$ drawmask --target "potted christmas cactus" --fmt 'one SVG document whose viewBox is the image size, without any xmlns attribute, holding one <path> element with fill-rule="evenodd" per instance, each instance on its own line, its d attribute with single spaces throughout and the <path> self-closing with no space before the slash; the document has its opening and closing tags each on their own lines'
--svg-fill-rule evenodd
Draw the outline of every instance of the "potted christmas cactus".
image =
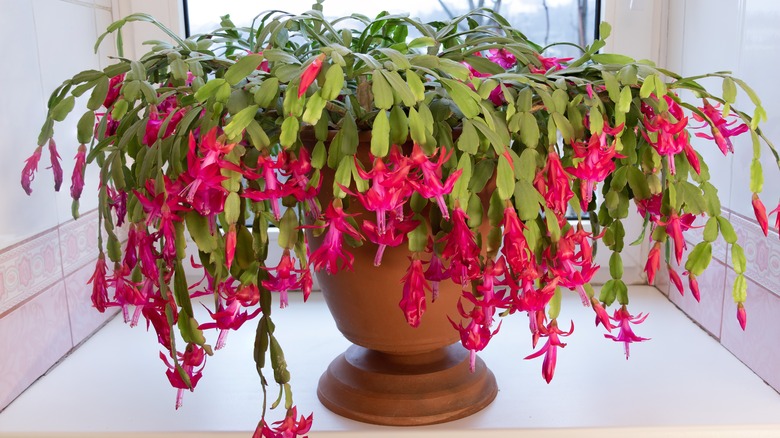
<svg viewBox="0 0 780 438">
<path fill-rule="evenodd" d="M 85 165 L 99 166 L 100 255 L 90 283 L 95 308 L 120 307 L 125 321 L 135 325 L 142 319 L 157 332 L 163 368 L 179 395 L 195 388 L 204 370 L 205 358 L 223 346 L 227 333 L 254 319 L 258 325 L 254 359 L 264 387 L 269 364 L 287 413 L 284 420 L 268 425 L 264 406 L 255 436 L 294 436 L 308 432 L 312 418 L 297 415 L 290 390 L 292 381 L 270 317 L 273 306 L 286 307 L 288 291 L 301 289 L 307 298 L 316 270 L 340 329 L 363 350 L 349 349 L 322 377 L 319 397 L 331 410 L 363 420 L 389 424 L 421 424 L 457 418 L 484 407 L 495 395 L 495 380 L 475 353 L 485 348 L 504 317 L 527 318 L 535 347 L 525 359 L 543 356 L 542 375 L 549 382 L 553 377 L 558 349 L 571 329 L 557 320 L 563 294 L 577 293 L 583 306 L 591 306 L 607 337 L 625 345 L 646 340 L 633 331 L 646 317 L 629 306 L 620 253 L 628 243 L 651 242 L 645 270 L 651 285 L 661 263 L 684 263 L 691 290 L 698 300 L 697 278 L 711 261 L 712 243 L 720 235 L 731 244 L 739 322 L 745 327 L 745 258 L 729 221 L 720 216 L 720 201 L 705 164 L 691 144 L 691 136 L 706 137 L 725 154 L 732 152 L 731 136 L 751 135 L 755 150 L 750 182 L 757 219 L 767 232 L 767 212 L 758 197 L 763 182 L 758 156 L 763 145 L 778 155 L 757 125 L 766 118 L 757 95 L 742 81 L 722 72 L 690 78 L 620 55 L 599 53 L 610 27 L 576 59 L 554 59 L 495 12 L 482 8 L 447 22 L 424 23 L 402 15 L 381 14 L 372 20 L 359 15 L 327 20 L 319 3 L 301 16 L 274 11 L 258 15 L 249 27 L 237 27 L 226 17 L 214 32 L 183 39 L 142 13 L 112 23 L 101 39 L 133 21 L 158 24 L 174 42 L 158 42 L 137 61 L 120 56 L 105 70 L 86 70 L 67 80 L 52 95 L 38 145 L 22 172 L 22 186 L 28 191 L 44 147 L 48 147 L 58 189 L 64 174 L 53 138 L 55 125 L 73 110 L 77 96 L 89 97 L 78 127 L 79 146 L 70 188 L 77 217 Z M 414 354 L 449 363 L 430 375 L 457 368 L 459 379 L 469 380 L 466 405 L 397 423 L 380 411 L 354 414 L 366 400 L 347 400 L 352 369 L 357 354 L 378 371 Z M 401 353 L 382 336 L 370 334 L 367 320 L 405 326 L 412 350 Z M 592 257 L 597 243 L 608 252 L 611 279 L 596 292 L 589 282 L 598 268 Z M 684 259 L 684 234 L 699 215 L 705 217 L 704 238 Z M 635 207 L 646 222 L 641 236 L 627 236 L 622 223 Z M 269 227 L 278 228 L 282 260 L 268 260 Z M 362 314 L 363 323 L 347 327 L 338 301 Z M 740 89 L 756 106 L 752 116 L 733 107 Z M 198 299 L 212 306 L 206 318 L 196 319 L 192 301 Z M 188 285 L 184 267 L 202 268 L 204 280 Z M 721 78 L 722 90 L 707 90 L 697 80 Z M 199 258 L 185 258 L 186 238 L 194 240 Z M 389 297 L 376 298 L 375 283 L 387 285 Z M 378 379 L 372 392 L 400 385 Z M 128 240 L 121 243 L 114 230 L 127 226 Z M 681 278 L 670 268 L 671 281 L 682 291 Z M 428 334 L 447 329 L 441 341 Z"/>
</svg>

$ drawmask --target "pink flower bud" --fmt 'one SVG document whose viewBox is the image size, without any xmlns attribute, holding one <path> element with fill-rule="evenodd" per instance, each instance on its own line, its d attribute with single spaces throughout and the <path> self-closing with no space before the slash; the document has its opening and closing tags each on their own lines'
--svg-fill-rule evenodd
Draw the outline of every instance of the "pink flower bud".
<svg viewBox="0 0 780 438">
<path fill-rule="evenodd" d="M 747 320 L 747 316 L 746 311 L 742 303 L 738 303 L 737 310 L 737 318 L 741 328 L 744 331 L 746 327 Z"/>
</svg>

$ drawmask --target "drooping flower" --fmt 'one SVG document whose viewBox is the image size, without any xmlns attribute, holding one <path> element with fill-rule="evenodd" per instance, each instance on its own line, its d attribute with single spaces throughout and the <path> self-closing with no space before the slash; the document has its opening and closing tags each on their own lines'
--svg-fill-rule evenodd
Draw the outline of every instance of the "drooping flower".
<svg viewBox="0 0 780 438">
<path fill-rule="evenodd" d="M 624 304 L 620 309 L 616 309 L 611 319 L 618 324 L 612 327 L 621 329 L 616 337 L 615 335 L 604 334 L 605 337 L 615 341 L 624 343 L 626 359 L 629 359 L 629 349 L 630 343 L 637 342 L 641 342 L 650 339 L 648 338 L 643 338 L 636 335 L 631 328 L 631 324 L 640 324 L 647 318 L 647 314 L 644 315 L 641 313 L 636 316 L 631 315 L 628 311 Z"/>
<path fill-rule="evenodd" d="M 557 152 L 553 151 L 548 154 L 546 165 L 537 174 L 534 179 L 533 183 L 535 187 L 543 196 L 546 201 L 547 206 L 552 209 L 556 216 L 564 220 L 565 213 L 568 207 L 568 202 L 574 195 L 571 189 L 569 178 L 563 168 Z"/>
<path fill-rule="evenodd" d="M 780 203 L 778 203 L 778 207 L 771 211 L 769 214 L 776 214 L 776 220 L 775 227 L 779 229 L 780 229 Z"/>
<path fill-rule="evenodd" d="M 535 262 L 523 232 L 524 226 L 520 221 L 516 211 L 512 205 L 508 203 L 504 210 L 502 225 L 503 231 L 503 237 L 501 251 L 511 272 L 516 276 L 520 276 L 525 271 Z"/>
<path fill-rule="evenodd" d="M 361 226 L 366 239 L 378 246 L 374 261 L 374 266 L 380 266 L 383 255 L 387 246 L 394 247 L 401 245 L 404 241 L 406 234 L 418 227 L 419 221 L 406 218 L 400 220 L 395 218 L 394 213 L 391 219 L 385 223 L 388 225 L 384 233 L 380 234 L 377 225 L 371 221 L 365 220 Z"/>
<path fill-rule="evenodd" d="M 24 168 L 23 168 L 21 176 L 21 184 L 25 192 L 29 195 L 33 192 L 32 191 L 31 184 L 35 177 L 35 172 L 37 172 L 38 164 L 41 157 L 42 146 L 38 146 L 30 157 L 26 159 Z"/>
<path fill-rule="evenodd" d="M 237 233 L 236 224 L 230 224 L 229 228 L 225 236 L 225 243 L 226 265 L 228 270 L 230 270 L 235 254 Z"/>
<path fill-rule="evenodd" d="M 425 292 L 431 288 L 425 279 L 421 260 L 414 258 L 410 258 L 411 263 L 406 273 L 402 279 L 403 287 L 403 295 L 399 305 L 404 314 L 407 323 L 412 327 L 418 327 L 426 308 Z"/>
<path fill-rule="evenodd" d="M 282 174 L 288 177 L 284 184 L 285 188 L 284 192 L 288 193 L 294 197 L 299 202 L 306 202 L 309 208 L 309 217 L 316 218 L 321 214 L 316 198 L 321 186 L 323 177 L 321 173 L 317 182 L 311 181 L 309 175 L 313 170 L 309 153 L 306 148 L 301 148 L 296 158 L 289 158 L 292 154 L 287 150 L 283 150 L 281 155 L 286 156 L 284 160 L 286 164 L 281 170 Z"/>
<path fill-rule="evenodd" d="M 659 220 L 656 220 L 656 224 L 660 226 L 664 226 L 667 234 L 674 242 L 675 255 L 678 265 L 681 264 L 683 253 L 687 246 L 684 238 L 683 233 L 690 228 L 692 223 L 695 219 L 695 215 L 688 213 L 679 216 L 678 211 L 672 211 L 668 216 L 665 223 Z"/>
<path fill-rule="evenodd" d="M 110 304 L 108 294 L 107 267 L 104 254 L 102 252 L 98 257 L 93 274 L 87 283 L 92 285 L 92 291 L 91 298 L 93 305 L 99 312 L 103 313 Z"/>
<path fill-rule="evenodd" d="M 755 192 L 752 196 L 752 205 L 754 212 L 755 216 L 760 227 L 765 236 L 768 236 L 768 219 L 766 209 L 763 203 Z"/>
<path fill-rule="evenodd" d="M 456 324 L 450 318 L 450 323 L 459 332 L 462 346 L 470 351 L 470 370 L 474 372 L 476 364 L 476 353 L 483 350 L 488 344 L 490 340 L 500 329 L 500 325 L 492 332 L 487 324 L 481 323 L 485 317 L 480 317 L 481 307 L 477 306 L 468 314 L 464 314 L 462 307 L 458 307 L 464 317 L 472 318 L 466 326 Z"/>
<path fill-rule="evenodd" d="M 115 189 L 110 186 L 106 187 L 108 198 L 109 208 L 115 211 L 117 218 L 116 226 L 123 226 L 127 211 L 127 192 L 121 189 Z"/>
<path fill-rule="evenodd" d="M 571 327 L 568 332 L 564 332 L 558 328 L 557 319 L 552 319 L 546 328 L 542 328 L 540 331 L 542 337 L 546 337 L 547 341 L 541 349 L 524 358 L 526 360 L 535 358 L 544 354 L 544 358 L 542 368 L 542 376 L 549 385 L 554 376 L 557 359 L 557 350 L 560 346 L 562 348 L 567 345 L 559 338 L 571 335 L 574 329 L 573 320 L 571 323 Z"/>
<path fill-rule="evenodd" d="M 342 246 L 342 235 L 346 234 L 357 240 L 362 240 L 362 236 L 358 232 L 347 220 L 348 215 L 343 211 L 340 200 L 331 203 L 326 210 L 324 214 L 326 221 L 327 230 L 321 246 L 310 255 L 310 262 L 316 271 L 324 269 L 333 276 L 340 269 L 347 269 L 351 270 L 354 259 L 351 253 L 344 250 Z"/>
<path fill-rule="evenodd" d="M 359 176 L 364 179 L 371 181 L 371 185 L 365 193 L 345 191 L 357 198 L 366 210 L 376 213 L 376 226 L 378 234 L 385 234 L 387 227 L 387 218 L 390 213 L 399 210 L 406 203 L 414 191 L 407 177 L 411 168 L 409 160 L 401 159 L 400 156 L 394 160 L 394 169 L 389 168 L 381 157 L 375 157 L 371 171 L 366 172 L 356 161 L 356 166 Z"/>
<path fill-rule="evenodd" d="M 75 163 L 71 179 L 71 186 L 70 190 L 71 196 L 74 200 L 79 200 L 83 191 L 84 183 L 84 175 L 86 163 L 86 146 L 82 143 L 78 148 L 75 158 L 76 163 Z"/>
<path fill-rule="evenodd" d="M 170 362 L 165 354 L 160 351 L 160 357 L 168 368 L 166 375 L 172 386 L 178 389 L 175 404 L 176 410 L 182 406 L 183 392 L 186 389 L 193 390 L 196 386 L 202 376 L 202 371 L 205 366 L 205 352 L 202 347 L 195 344 L 188 344 L 184 353 L 177 353 L 181 368 L 187 376 L 189 381 L 189 385 L 184 380 L 174 366 Z"/>
<path fill-rule="evenodd" d="M 498 49 L 489 49 L 489 53 L 486 58 L 499 65 L 505 69 L 509 69 L 517 64 L 517 60 L 514 54 L 510 50 L 503 48 Z"/>
<path fill-rule="evenodd" d="M 119 97 L 123 81 L 124 81 L 125 75 L 124 73 L 117 75 L 110 78 L 108 91 L 105 98 L 103 102 L 103 106 L 108 109 L 112 108 L 111 107 Z"/>
<path fill-rule="evenodd" d="M 655 243 L 649 252 L 647 261 L 645 267 L 645 271 L 647 275 L 648 284 L 653 285 L 655 276 L 660 266 L 660 254 L 661 242 L 655 242 Z"/>
<path fill-rule="evenodd" d="M 593 296 L 591 299 L 591 304 L 593 309 L 596 315 L 595 323 L 597 327 L 600 323 L 608 332 L 611 332 L 612 328 L 608 314 L 600 301 Z"/>
<path fill-rule="evenodd" d="M 689 287 L 695 300 L 699 303 L 701 300 L 700 295 L 700 291 L 698 281 L 695 275 L 687 271 L 684 275 L 689 275 Z"/>
<path fill-rule="evenodd" d="M 662 113 L 656 114 L 650 106 L 643 104 L 641 108 L 644 115 L 644 126 L 647 132 L 642 131 L 642 134 L 647 142 L 654 148 L 659 155 L 667 157 L 668 166 L 671 174 L 674 175 L 676 171 L 673 157 L 684 150 L 689 141 L 687 134 L 683 135 L 681 134 L 688 123 L 688 119 L 684 114 L 680 105 L 669 96 L 665 94 L 664 98 L 669 110 Z M 653 133 L 655 138 L 652 138 L 648 133 Z"/>
<path fill-rule="evenodd" d="M 288 304 L 288 291 L 298 289 L 302 289 L 302 279 L 299 275 L 309 271 L 307 270 L 295 270 L 295 258 L 291 257 L 290 250 L 285 249 L 277 266 L 273 268 L 266 268 L 269 272 L 269 279 L 261 281 L 263 286 L 272 291 L 280 292 L 280 307 L 285 308 Z M 270 271 L 275 271 L 276 275 L 271 274 Z"/>
<path fill-rule="evenodd" d="M 712 121 L 713 125 L 709 125 L 702 117 L 695 113 L 693 114 L 694 120 L 705 123 L 698 128 L 709 126 L 711 130 L 711 135 L 699 132 L 695 134 L 698 137 L 714 140 L 721 151 L 725 155 L 729 152 L 734 152 L 733 144 L 730 138 L 741 134 L 748 131 L 749 127 L 744 123 L 740 124 L 732 128 L 730 127 L 738 122 L 738 120 L 727 121 L 723 116 L 719 103 L 714 106 L 709 103 L 707 99 L 703 99 L 703 106 L 698 108 Z M 737 118 L 736 114 L 729 114 L 727 117 Z"/>
<path fill-rule="evenodd" d="M 232 330 L 238 330 L 245 322 L 254 318 L 258 315 L 261 310 L 260 308 L 256 309 L 251 314 L 241 310 L 241 303 L 236 296 L 236 291 L 230 279 L 214 286 L 216 288 L 219 298 L 216 311 L 207 310 L 213 321 L 200 324 L 199 328 L 203 330 L 212 329 L 219 329 L 219 335 L 214 349 L 222 349 L 226 343 L 227 334 Z"/>
<path fill-rule="evenodd" d="M 302 415 L 296 421 L 297 413 L 297 406 L 292 406 L 287 412 L 285 419 L 277 422 L 273 423 L 274 427 L 272 429 L 263 418 L 259 424 L 251 438 L 295 438 L 304 434 L 308 433 L 311 428 L 313 420 L 313 413 L 306 417 Z"/>
<path fill-rule="evenodd" d="M 739 302 L 737 306 L 737 318 L 740 326 L 743 331 L 746 329 L 747 317 L 746 311 L 744 307 L 743 303 Z"/>
<path fill-rule="evenodd" d="M 468 217 L 464 211 L 458 206 L 453 209 L 451 221 L 452 230 L 443 237 L 444 247 L 442 251 L 442 257 L 450 262 L 449 274 L 453 281 L 464 286 L 471 280 L 477 278 L 480 274 L 480 269 L 479 258 L 480 250 L 476 242 L 476 238 L 467 223 Z"/>
<path fill-rule="evenodd" d="M 428 268 L 425 272 L 425 279 L 430 282 L 432 293 L 432 302 L 435 302 L 438 297 L 439 291 L 439 283 L 450 278 L 450 275 L 448 271 L 445 267 L 440 257 L 434 252 L 431 257 Z"/>
<path fill-rule="evenodd" d="M 533 64 L 528 65 L 530 72 L 536 74 L 544 74 L 550 71 L 558 71 L 564 69 L 564 64 L 572 60 L 574 58 L 567 58 L 545 57 L 539 54 L 538 53 L 537 58 L 541 65 L 541 67 L 537 67 Z"/>
<path fill-rule="evenodd" d="M 419 181 L 412 182 L 415 189 L 422 197 L 436 200 L 444 219 L 450 219 L 449 211 L 443 197 L 451 192 L 456 181 L 463 171 L 459 169 L 449 175 L 446 181 L 442 182 L 442 173 L 441 168 L 445 162 L 449 159 L 453 152 L 452 150 L 446 151 L 446 148 L 439 148 L 432 154 L 430 158 L 434 158 L 438 152 L 438 160 L 432 162 L 429 158 L 422 150 L 418 144 L 414 144 L 411 156 L 411 160 L 416 170 L 419 170 L 421 177 Z"/>
<path fill-rule="evenodd" d="M 59 191 L 60 188 L 63 181 L 63 170 L 61 164 L 61 158 L 56 149 L 56 144 L 53 138 L 49 140 L 48 146 L 50 154 L 51 168 L 53 172 L 54 180 L 54 184 L 55 191 Z"/>
<path fill-rule="evenodd" d="M 581 159 L 575 167 L 569 167 L 565 170 L 572 175 L 584 181 L 581 185 L 581 207 L 586 210 L 591 200 L 594 189 L 596 183 L 604 181 L 615 169 L 615 158 L 626 158 L 616 152 L 616 142 L 608 146 L 606 140 L 606 135 L 616 135 L 623 130 L 623 124 L 613 129 L 605 124 L 601 133 L 592 135 L 587 145 L 576 141 L 572 143 L 576 158 Z"/>
<path fill-rule="evenodd" d="M 654 222 L 660 217 L 663 197 L 662 193 L 657 194 L 653 195 L 648 198 L 640 200 L 635 198 L 634 200 L 637 207 L 637 210 L 640 216 L 645 217 L 649 214 L 649 221 Z"/>
<path fill-rule="evenodd" d="M 677 288 L 681 295 L 684 295 L 684 287 L 681 279 L 677 272 L 675 271 L 671 265 L 670 266 L 669 264 L 668 269 L 670 280 L 675 286 Z"/>
<path fill-rule="evenodd" d="M 262 176 L 265 186 L 262 190 L 258 190 L 250 188 L 245 191 L 243 196 L 256 202 L 268 200 L 274 217 L 277 221 L 281 219 L 280 199 L 288 194 L 286 188 L 278 179 L 279 175 L 277 171 L 284 168 L 283 154 L 275 160 L 266 153 L 258 156 L 257 165 L 257 170 L 250 172 L 245 172 L 245 176 L 249 179 L 256 179 Z"/>
<path fill-rule="evenodd" d="M 300 83 L 298 91 L 298 98 L 301 98 L 306 92 L 309 86 L 312 84 L 319 73 L 322 67 L 323 62 L 326 56 L 324 53 L 317 56 L 314 60 L 304 71 L 301 76 Z"/>
<path fill-rule="evenodd" d="M 176 258 L 176 237 L 174 223 L 184 221 L 178 213 L 189 210 L 180 203 L 184 200 L 178 195 L 181 191 L 181 187 L 178 181 L 172 181 L 166 176 L 164 179 L 164 188 L 160 193 L 156 193 L 155 186 L 155 182 L 152 178 L 146 182 L 146 192 L 150 195 L 148 198 L 138 191 L 134 189 L 134 193 L 146 213 L 147 221 L 147 225 L 154 225 L 159 230 L 159 234 L 164 238 L 163 252 L 163 256 L 168 262 Z"/>
</svg>

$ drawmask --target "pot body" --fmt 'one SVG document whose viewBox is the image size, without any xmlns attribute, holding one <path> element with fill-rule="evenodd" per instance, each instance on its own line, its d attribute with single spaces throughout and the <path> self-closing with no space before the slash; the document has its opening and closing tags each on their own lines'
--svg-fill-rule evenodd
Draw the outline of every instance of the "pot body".
<svg viewBox="0 0 780 438">
<path fill-rule="evenodd" d="M 494 376 L 479 358 L 474 372 L 469 371 L 469 354 L 459 343 L 459 334 L 452 326 L 448 317 L 457 323 L 461 320 L 456 305 L 462 289 L 450 281 L 441 282 L 439 296 L 434 303 L 428 294 L 426 310 L 417 328 L 409 326 L 399 305 L 402 295 L 402 279 L 410 263 L 406 243 L 394 248 L 386 248 L 380 267 L 373 264 L 377 246 L 364 240 L 362 247 L 354 248 L 343 246 L 355 256 L 353 268 L 331 275 L 324 271 L 316 273 L 324 298 L 340 332 L 355 345 L 334 360 L 320 379 L 318 393 L 321 402 L 331 410 L 343 416 L 365 422 L 388 425 L 420 425 L 444 422 L 464 417 L 482 409 L 495 398 L 497 387 Z M 359 225 L 364 218 L 375 221 L 375 213 L 365 211 L 356 199 L 344 210 L 355 214 Z M 333 175 L 324 171 L 320 201 L 324 209 L 329 204 Z M 310 248 L 315 249 L 322 243 L 322 236 L 314 237 L 311 230 L 306 230 Z M 360 149 L 369 150 L 369 144 L 361 142 Z"/>
</svg>

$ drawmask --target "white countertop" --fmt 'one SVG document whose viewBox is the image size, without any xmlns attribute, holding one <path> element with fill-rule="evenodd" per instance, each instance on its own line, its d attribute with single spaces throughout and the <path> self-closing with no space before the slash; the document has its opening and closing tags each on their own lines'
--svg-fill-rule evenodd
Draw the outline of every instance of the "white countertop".
<svg viewBox="0 0 780 438">
<path fill-rule="evenodd" d="M 566 294 L 560 321 L 562 328 L 568 329 L 568 319 L 575 318 L 576 330 L 559 353 L 555 378 L 549 386 L 541 377 L 541 359 L 523 361 L 531 351 L 526 317 L 509 318 L 482 357 L 496 375 L 500 394 L 490 406 L 469 418 L 441 425 L 400 429 L 362 424 L 330 413 L 317 401 L 315 388 L 319 376 L 329 361 L 349 345 L 337 331 L 318 292 L 306 304 L 301 303 L 299 295 L 292 295 L 290 308 L 274 310 L 279 337 L 292 373 L 295 400 L 300 412 L 315 412 L 311 437 L 359 436 L 452 437 L 497 436 L 562 437 L 745 437 L 780 437 L 780 395 L 686 317 L 657 290 L 644 286 L 631 286 L 632 311 L 647 311 L 651 315 L 635 332 L 653 340 L 631 346 L 631 359 L 626 361 L 621 344 L 602 338 L 603 329 L 593 327 L 592 311 L 577 306 L 578 296 Z M 116 437 L 160 437 L 183 436 L 214 437 L 249 436 L 257 421 L 261 402 L 258 380 L 251 357 L 255 325 L 250 321 L 240 332 L 229 334 L 227 347 L 208 359 L 204 375 L 194 393 L 185 393 L 183 408 L 174 411 L 175 390 L 169 387 L 153 334 L 140 327 L 131 329 L 116 318 L 20 396 L 0 414 L 0 436 L 61 437 L 107 436 Z M 283 412 L 272 412 L 270 418 L 277 420 Z"/>
</svg>

